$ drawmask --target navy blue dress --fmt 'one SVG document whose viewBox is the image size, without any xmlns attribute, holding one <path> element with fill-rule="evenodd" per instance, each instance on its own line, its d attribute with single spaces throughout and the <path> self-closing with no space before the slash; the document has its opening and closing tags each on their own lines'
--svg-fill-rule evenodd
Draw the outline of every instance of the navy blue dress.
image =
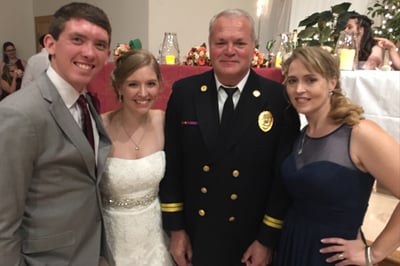
<svg viewBox="0 0 400 266">
<path fill-rule="evenodd" d="M 333 254 L 322 254 L 318 251 L 324 247 L 320 240 L 327 237 L 339 237 L 347 239 L 355 239 L 364 219 L 374 180 L 372 176 L 357 169 L 350 158 L 349 147 L 352 127 L 343 125 L 331 133 L 321 138 L 311 138 L 305 135 L 305 129 L 295 144 L 292 154 L 285 160 L 282 166 L 283 178 L 292 202 L 285 220 L 278 249 L 276 265 L 289 266 L 306 266 L 335 265 L 324 261 Z"/>
</svg>

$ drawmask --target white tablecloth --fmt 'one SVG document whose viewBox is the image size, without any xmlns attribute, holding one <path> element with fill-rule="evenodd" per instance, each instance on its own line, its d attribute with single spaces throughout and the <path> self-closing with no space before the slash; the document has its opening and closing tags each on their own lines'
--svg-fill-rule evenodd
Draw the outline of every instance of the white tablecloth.
<svg viewBox="0 0 400 266">
<path fill-rule="evenodd" d="M 341 71 L 341 85 L 346 96 L 356 103 L 362 106 L 365 112 L 365 117 L 374 121 L 400 142 L 400 71 L 358 70 L 360 71 Z"/>
</svg>

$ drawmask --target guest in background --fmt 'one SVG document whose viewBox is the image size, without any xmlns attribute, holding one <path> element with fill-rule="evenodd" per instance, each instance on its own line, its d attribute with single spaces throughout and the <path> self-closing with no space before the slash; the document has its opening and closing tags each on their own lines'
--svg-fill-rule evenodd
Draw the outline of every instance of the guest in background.
<svg viewBox="0 0 400 266">
<path fill-rule="evenodd" d="M 377 41 L 373 38 L 372 27 L 373 21 L 365 15 L 356 14 L 349 17 L 346 27 L 345 31 L 350 32 L 357 34 L 357 46 L 359 50 L 358 55 L 358 60 L 359 68 L 367 70 L 374 70 L 380 67 L 383 61 L 383 52 L 382 48 L 378 46 Z"/>
<path fill-rule="evenodd" d="M 99 185 L 111 143 L 98 115 L 85 91 L 87 84 L 103 67 L 110 55 L 111 26 L 106 14 L 100 9 L 90 4 L 73 2 L 62 7 L 55 12 L 44 42 L 51 57 L 51 65 L 48 70 L 25 89 L 12 94 L 0 102 L 0 150 L 4 153 L 0 161 L 0 265 L 99 265 L 100 254 L 109 258 L 109 265 L 113 265 L 112 256 L 109 255 L 104 232 Z"/>
<path fill-rule="evenodd" d="M 292 202 L 284 222 L 282 236 L 279 244 L 277 265 L 288 266 L 335 265 L 374 265 L 381 261 L 398 247 L 400 242 L 400 202 L 396 207 L 387 225 L 375 241 L 368 248 L 362 239 L 360 231 L 367 208 L 372 187 L 375 179 L 388 188 L 396 197 L 400 198 L 400 144 L 373 121 L 362 118 L 362 107 L 352 103 L 343 95 L 340 83 L 340 72 L 337 64 L 332 55 L 319 47 L 305 47 L 294 50 L 292 55 L 284 62 L 283 71 L 289 100 L 299 113 L 305 114 L 308 124 L 304 129 L 293 147 L 292 153 L 282 164 L 282 175 Z"/>
<path fill-rule="evenodd" d="M 379 46 L 384 49 L 386 49 L 388 50 L 390 59 L 392 63 L 392 65 L 391 65 L 394 70 L 400 70 L 400 56 L 398 52 L 398 49 L 395 44 L 391 41 L 385 38 L 374 37 L 376 38 L 374 38 L 377 42 L 378 40 L 378 46 Z"/>
<path fill-rule="evenodd" d="M 8 42 L 3 43 L 3 60 L 0 64 L 0 76 L 2 75 L 4 66 L 7 65 L 16 65 L 16 67 L 22 71 L 26 70 L 25 69 L 26 64 L 25 60 L 19 59 L 17 56 L 16 49 L 15 45 L 11 42 L 7 41 Z"/>
<path fill-rule="evenodd" d="M 45 34 L 44 34 L 39 37 L 38 41 L 41 48 L 40 52 L 30 57 L 27 62 L 24 75 L 22 81 L 22 87 L 25 87 L 38 77 L 48 68 L 49 64 L 48 52 L 44 46 L 44 40 Z"/>
<path fill-rule="evenodd" d="M 0 100 L 4 98 L 10 94 L 20 89 L 21 85 L 21 81 L 23 76 L 23 71 L 22 71 L 15 66 L 17 65 L 5 65 L 3 69 L 3 73 L 2 73 L 0 82 L 0 86 L 2 89 L 2 93 L 0 97 Z"/>
<path fill-rule="evenodd" d="M 166 174 L 160 185 L 160 196 L 164 228 L 171 233 L 170 251 L 179 266 L 198 265 L 216 266 L 225 265 L 235 266 L 244 265 L 267 265 L 271 259 L 272 251 L 278 239 L 286 205 L 286 198 L 279 183 L 280 179 L 279 166 L 288 153 L 299 132 L 299 118 L 294 109 L 290 107 L 284 97 L 284 87 L 280 84 L 264 78 L 255 73 L 251 68 L 254 49 L 257 43 L 253 19 L 247 12 L 237 9 L 228 9 L 218 14 L 211 19 L 209 26 L 209 46 L 213 69 L 202 74 L 186 78 L 174 83 L 166 112 L 165 148 L 166 154 Z"/>
<path fill-rule="evenodd" d="M 159 182 L 163 178 L 165 170 L 164 137 L 164 111 L 151 109 L 161 89 L 161 74 L 159 66 L 155 58 L 150 52 L 140 49 L 133 49 L 121 55 L 116 62 L 116 66 L 112 74 L 112 84 L 118 99 L 122 102 L 122 108 L 102 115 L 105 127 L 112 141 L 112 147 L 108 157 L 104 175 L 100 185 L 103 201 L 105 228 L 111 251 L 117 265 L 137 265 L 172 266 L 173 262 L 167 247 L 167 237 L 162 228 L 160 207 L 158 197 Z"/>
</svg>

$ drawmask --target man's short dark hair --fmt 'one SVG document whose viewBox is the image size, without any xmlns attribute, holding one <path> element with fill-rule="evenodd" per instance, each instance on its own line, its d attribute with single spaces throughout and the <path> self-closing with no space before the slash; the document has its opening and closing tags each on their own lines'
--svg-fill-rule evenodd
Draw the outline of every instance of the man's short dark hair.
<svg viewBox="0 0 400 266">
<path fill-rule="evenodd" d="M 42 34 L 38 39 L 38 41 L 42 48 L 43 46 L 44 48 L 44 38 L 46 34 Z"/>
<path fill-rule="evenodd" d="M 52 21 L 49 27 L 49 34 L 51 34 L 55 40 L 58 40 L 59 36 L 64 29 L 66 22 L 72 19 L 83 19 L 88 21 L 102 28 L 108 33 L 109 37 L 109 44 L 111 39 L 111 25 L 109 20 L 107 16 L 103 10 L 93 5 L 86 3 L 77 2 L 73 2 L 63 6 L 56 11 L 53 16 Z"/>
</svg>

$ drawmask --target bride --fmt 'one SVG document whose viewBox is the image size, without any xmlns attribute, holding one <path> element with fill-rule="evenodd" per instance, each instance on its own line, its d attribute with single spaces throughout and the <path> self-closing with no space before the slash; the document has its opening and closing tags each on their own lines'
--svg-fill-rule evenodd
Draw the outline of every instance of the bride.
<svg viewBox="0 0 400 266">
<path fill-rule="evenodd" d="M 174 264 L 167 249 L 167 238 L 162 228 L 158 194 L 158 187 L 165 170 L 165 155 L 163 150 L 164 140 L 163 132 L 164 118 L 164 112 L 160 110 L 150 110 L 160 90 L 161 75 L 159 67 L 155 58 L 150 52 L 141 49 L 127 52 L 118 59 L 112 75 L 112 84 L 119 100 L 122 104 L 120 109 L 102 115 L 105 127 L 112 141 L 112 146 L 106 166 L 105 173 L 100 184 L 102 196 L 104 217 L 107 240 L 117 266 L 134 265 L 168 266 Z"/>
</svg>

